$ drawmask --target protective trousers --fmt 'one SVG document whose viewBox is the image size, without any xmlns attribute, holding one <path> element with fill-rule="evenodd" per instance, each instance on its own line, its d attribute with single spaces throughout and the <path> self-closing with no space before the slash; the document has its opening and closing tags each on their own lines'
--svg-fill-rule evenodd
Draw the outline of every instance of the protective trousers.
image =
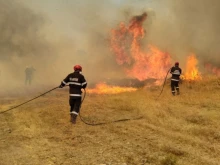
<svg viewBox="0 0 220 165">
<path fill-rule="evenodd" d="M 76 119 L 79 113 L 81 104 L 81 97 L 70 97 L 69 101 L 70 109 L 70 121 L 74 124 L 76 123 Z"/>
<path fill-rule="evenodd" d="M 176 89 L 178 96 L 179 94 L 179 81 L 177 81 L 171 80 L 171 90 L 173 95 L 175 95 L 175 89 Z"/>
</svg>

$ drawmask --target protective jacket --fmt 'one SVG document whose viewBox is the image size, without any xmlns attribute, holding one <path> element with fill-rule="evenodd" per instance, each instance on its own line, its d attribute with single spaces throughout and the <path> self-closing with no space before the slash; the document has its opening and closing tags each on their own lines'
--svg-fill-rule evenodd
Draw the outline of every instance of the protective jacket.
<svg viewBox="0 0 220 165">
<path fill-rule="evenodd" d="M 179 81 L 180 80 L 180 76 L 182 72 L 181 68 L 177 67 L 179 66 L 175 66 L 173 67 L 172 67 L 170 72 L 172 75 L 171 80 L 174 81 Z"/>
<path fill-rule="evenodd" d="M 82 93 L 81 89 L 84 88 L 86 88 L 87 84 L 87 83 L 84 77 L 79 71 L 74 71 L 76 72 L 71 73 L 61 82 L 61 86 L 69 85 L 70 89 L 69 87 L 69 93 L 70 97 L 81 97 L 81 93 Z"/>
</svg>

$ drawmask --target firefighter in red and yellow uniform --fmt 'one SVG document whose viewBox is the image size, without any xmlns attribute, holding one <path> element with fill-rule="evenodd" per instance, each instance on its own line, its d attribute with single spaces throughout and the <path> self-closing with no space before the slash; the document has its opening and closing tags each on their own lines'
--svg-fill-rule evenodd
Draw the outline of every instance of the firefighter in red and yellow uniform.
<svg viewBox="0 0 220 165">
<path fill-rule="evenodd" d="M 76 119 L 79 113 L 81 104 L 81 96 L 82 92 L 81 89 L 83 88 L 85 89 L 87 85 L 87 83 L 84 77 L 81 73 L 82 71 L 82 67 L 79 65 L 75 65 L 73 69 L 74 69 L 74 72 L 69 74 L 61 83 L 59 87 L 59 88 L 63 88 L 65 85 L 69 85 L 69 95 L 70 115 L 70 121 L 74 124 L 76 123 Z"/>
<path fill-rule="evenodd" d="M 175 95 L 175 88 L 177 92 L 177 96 L 178 95 L 180 94 L 179 89 L 179 84 L 180 76 L 182 72 L 181 68 L 179 66 L 179 62 L 177 62 L 176 61 L 175 66 L 172 67 L 170 71 L 171 75 L 172 73 L 171 82 L 171 86 L 172 94 Z"/>
</svg>

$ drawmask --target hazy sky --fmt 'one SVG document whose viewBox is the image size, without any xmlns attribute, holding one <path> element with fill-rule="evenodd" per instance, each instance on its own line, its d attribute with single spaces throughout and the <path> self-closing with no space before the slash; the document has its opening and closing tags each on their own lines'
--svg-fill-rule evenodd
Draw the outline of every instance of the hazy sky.
<svg viewBox="0 0 220 165">
<path fill-rule="evenodd" d="M 81 30 L 81 26 L 77 24 L 78 25 L 74 24 L 74 21 L 70 22 L 71 18 L 73 20 L 76 18 L 80 18 L 80 15 L 82 12 L 85 13 L 84 9 L 90 5 L 87 0 L 86 1 L 80 0 L 26 0 L 21 0 L 21 3 L 22 2 L 31 8 L 36 12 L 39 13 L 43 13 L 45 17 L 46 17 L 48 22 L 46 23 L 52 28 L 60 33 L 70 37 L 75 37 L 78 35 L 76 31 Z M 104 4 L 108 5 L 109 6 L 109 10 L 114 10 L 118 7 L 119 8 L 123 6 L 124 5 L 135 6 L 139 6 L 144 3 L 144 5 L 145 9 L 147 5 L 147 7 L 155 9 L 160 8 L 160 4 L 160 0 L 105 0 L 100 0 L 99 3 L 103 5 Z M 86 19 L 84 22 L 85 26 L 86 24 Z M 83 24 L 83 21 L 81 21 L 81 24 Z M 94 2 L 91 0 L 91 4 L 92 3 Z M 114 5 L 114 9 L 112 8 Z M 113 12 L 111 12 L 112 16 Z M 109 22 L 111 19 L 110 17 Z M 97 0 L 95 1 L 98 2 Z M 105 16 L 106 17 L 107 13 Z"/>
</svg>

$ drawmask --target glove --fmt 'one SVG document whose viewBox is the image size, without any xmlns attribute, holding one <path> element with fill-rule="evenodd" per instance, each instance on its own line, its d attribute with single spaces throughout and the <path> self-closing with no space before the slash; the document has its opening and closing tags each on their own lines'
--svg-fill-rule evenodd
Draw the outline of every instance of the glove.
<svg viewBox="0 0 220 165">
<path fill-rule="evenodd" d="M 60 84 L 59 88 L 63 88 L 62 84 Z"/>
</svg>

